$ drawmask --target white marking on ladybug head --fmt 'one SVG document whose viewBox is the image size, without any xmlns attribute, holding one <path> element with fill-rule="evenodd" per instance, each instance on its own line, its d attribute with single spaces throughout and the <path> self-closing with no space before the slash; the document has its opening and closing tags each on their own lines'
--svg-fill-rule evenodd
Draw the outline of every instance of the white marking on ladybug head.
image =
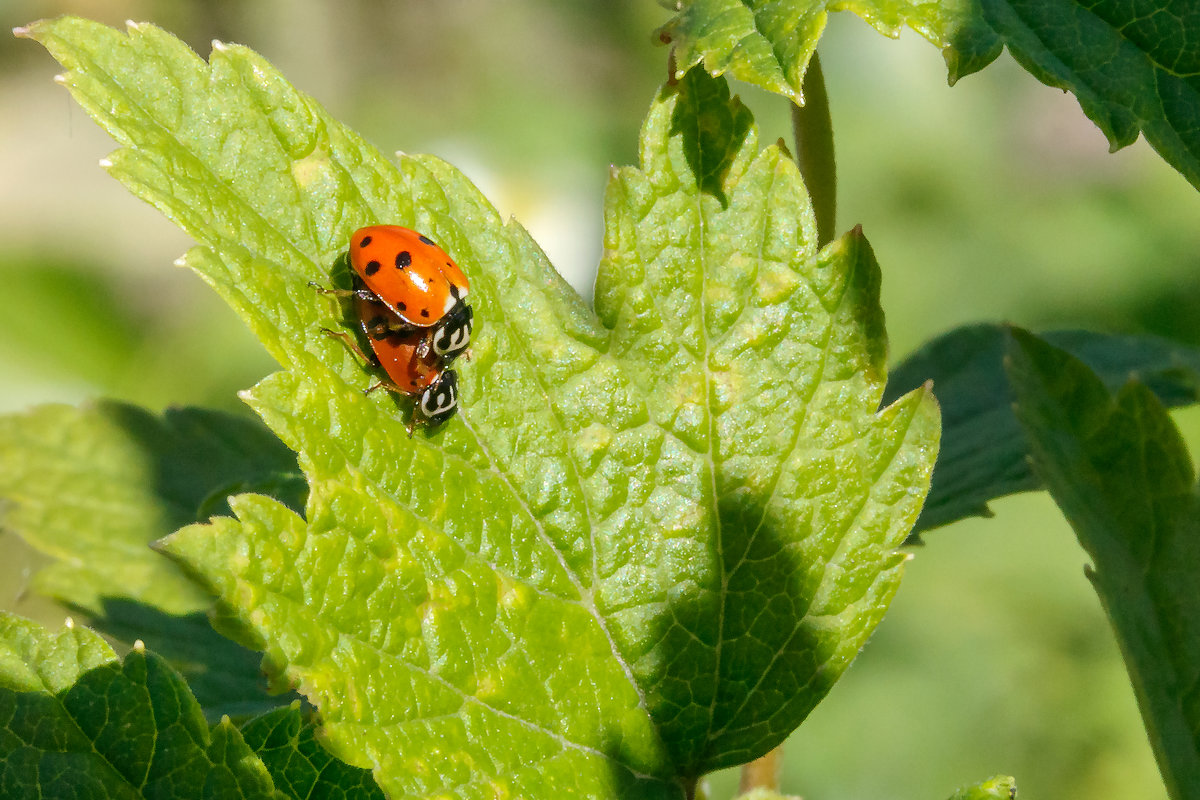
<svg viewBox="0 0 1200 800">
<path fill-rule="evenodd" d="M 435 418 L 452 410 L 457 404 L 457 395 L 453 386 L 439 382 L 429 387 L 421 397 L 421 409 L 423 414 L 430 418 Z"/>
<path fill-rule="evenodd" d="M 435 334 L 433 342 L 434 351 L 439 355 L 456 352 L 467 347 L 470 340 L 470 325 L 462 325 L 452 329 L 440 328 Z"/>
</svg>

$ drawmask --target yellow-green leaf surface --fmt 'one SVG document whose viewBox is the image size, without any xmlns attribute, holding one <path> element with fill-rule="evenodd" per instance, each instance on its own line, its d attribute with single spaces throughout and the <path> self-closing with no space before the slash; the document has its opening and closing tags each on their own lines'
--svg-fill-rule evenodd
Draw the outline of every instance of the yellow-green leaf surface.
<svg viewBox="0 0 1200 800">
<path fill-rule="evenodd" d="M 1200 799 L 1200 591 L 1200 497 L 1193 462 L 1179 433 L 1162 404 L 1146 386 L 1131 381 L 1113 396 L 1086 364 L 1030 334 L 1018 329 L 1012 331 L 1008 370 L 1016 400 L 1015 413 L 1029 439 L 1033 466 L 1071 525 L 1092 562 L 1087 572 L 1114 629 L 1169 796 L 1174 800 Z"/>
<path fill-rule="evenodd" d="M 701 61 L 712 74 L 728 74 L 800 102 L 803 76 L 830 11 L 850 10 L 888 36 L 897 36 L 904 25 L 915 29 L 943 51 L 951 83 L 992 63 L 1006 46 L 1013 57 L 1042 82 L 1074 93 L 1086 115 L 1104 132 L 1113 150 L 1133 143 L 1141 132 L 1164 159 L 1200 189 L 1200 16 L 1191 0 L 944 0 L 681 0 L 676 16 L 661 29 L 661 38 L 675 45 L 679 75 Z"/>
<path fill-rule="evenodd" d="M 227 718 L 209 729 L 199 707 L 180 677 L 155 655 L 136 648 L 121 661 L 96 633 L 71 626 L 52 634 L 34 623 L 0 612 L 0 796 L 7 798 L 122 798 L 204 798 L 281 800 L 264 765 L 259 761 Z"/>
<path fill-rule="evenodd" d="M 225 598 L 241 638 L 265 650 L 270 674 L 300 689 L 320 710 L 327 745 L 353 765 L 369 767 L 390 796 L 680 798 L 704 771 L 750 759 L 780 742 L 818 702 L 865 642 L 897 587 L 904 556 L 896 552 L 920 510 L 938 443 L 937 405 L 923 388 L 879 410 L 886 373 L 878 268 L 859 231 L 817 252 L 807 198 L 793 163 L 773 147 L 760 151 L 751 118 L 723 84 L 698 71 L 654 99 L 641 137 L 642 166 L 617 171 L 608 192 L 606 248 L 593 311 L 563 282 L 519 224 L 504 221 L 459 171 L 430 156 L 403 157 L 395 167 L 246 49 L 222 44 L 207 64 L 158 28 L 135 25 L 128 34 L 69 18 L 28 30 L 69 68 L 64 80 L 81 104 L 125 146 L 111 156 L 111 173 L 177 222 L 201 244 L 185 258 L 242 316 L 284 367 L 245 397 L 298 456 L 311 488 L 304 517 L 265 497 L 245 494 L 230 501 L 236 518 L 185 528 L 163 545 Z M 344 313 L 307 285 L 345 281 L 343 255 L 351 231 L 375 221 L 408 225 L 436 239 L 469 274 L 477 327 L 472 359 L 460 365 L 461 413 L 439 429 L 408 438 L 406 401 L 361 392 L 372 376 L 320 328 L 343 324 Z"/>
</svg>

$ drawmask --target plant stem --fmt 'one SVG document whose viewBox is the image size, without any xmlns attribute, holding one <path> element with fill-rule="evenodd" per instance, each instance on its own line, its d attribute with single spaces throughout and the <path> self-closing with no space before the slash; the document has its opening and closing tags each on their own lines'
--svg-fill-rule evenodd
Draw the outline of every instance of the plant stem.
<svg viewBox="0 0 1200 800">
<path fill-rule="evenodd" d="M 778 792 L 780 772 L 782 764 L 782 746 L 775 748 L 759 758 L 744 765 L 741 769 L 738 794 L 744 794 L 756 788 L 763 788 Z"/>
<path fill-rule="evenodd" d="M 806 71 L 802 87 L 804 106 L 792 105 L 791 111 L 796 150 L 796 160 L 811 198 L 818 231 L 818 244 L 823 246 L 834 239 L 836 228 L 836 174 L 831 119 L 828 100 L 818 54 L 814 53 Z"/>
</svg>

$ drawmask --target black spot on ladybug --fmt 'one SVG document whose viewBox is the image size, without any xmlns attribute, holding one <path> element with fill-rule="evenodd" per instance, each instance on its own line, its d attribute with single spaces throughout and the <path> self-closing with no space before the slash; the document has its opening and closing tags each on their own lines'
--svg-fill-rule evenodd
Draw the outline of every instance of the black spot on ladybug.
<svg viewBox="0 0 1200 800">
<path fill-rule="evenodd" d="M 367 264 L 365 271 L 368 276 L 376 274 L 380 270 L 381 266 L 380 262 L 373 260 Z"/>
<path fill-rule="evenodd" d="M 430 239 L 424 235 L 420 235 L 418 240 L 427 245 L 436 246 L 434 242 Z"/>
<path fill-rule="evenodd" d="M 406 250 L 398 253 L 395 258 L 395 265 L 397 269 L 402 269 L 411 265 L 412 261 L 411 253 Z"/>
<path fill-rule="evenodd" d="M 397 304 L 397 310 L 402 311 L 406 311 L 406 304 L 402 302 L 398 303 Z"/>
<path fill-rule="evenodd" d="M 428 318 L 430 316 L 429 311 L 428 309 L 422 309 L 420 313 L 422 317 Z"/>
<path fill-rule="evenodd" d="M 450 291 L 454 299 L 456 300 L 460 299 L 460 292 L 458 287 L 454 284 L 450 284 Z"/>
<path fill-rule="evenodd" d="M 364 236 L 359 243 L 360 247 L 366 247 L 370 244 L 372 240 L 372 236 Z"/>
</svg>

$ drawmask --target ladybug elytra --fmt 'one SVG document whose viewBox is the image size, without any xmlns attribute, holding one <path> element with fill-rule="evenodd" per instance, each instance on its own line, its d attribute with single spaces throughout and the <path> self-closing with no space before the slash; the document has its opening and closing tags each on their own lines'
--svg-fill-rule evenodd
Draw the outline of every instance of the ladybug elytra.
<svg viewBox="0 0 1200 800">
<path fill-rule="evenodd" d="M 424 235 L 410 229 L 394 225 L 373 225 L 356 230 L 350 239 L 349 262 L 357 277 L 365 287 L 403 323 L 400 327 L 426 329 L 428 334 L 421 344 L 421 355 L 430 349 L 446 363 L 464 352 L 469 345 L 473 324 L 473 312 L 465 300 L 469 292 L 469 284 L 465 275 L 444 250 Z"/>
</svg>

